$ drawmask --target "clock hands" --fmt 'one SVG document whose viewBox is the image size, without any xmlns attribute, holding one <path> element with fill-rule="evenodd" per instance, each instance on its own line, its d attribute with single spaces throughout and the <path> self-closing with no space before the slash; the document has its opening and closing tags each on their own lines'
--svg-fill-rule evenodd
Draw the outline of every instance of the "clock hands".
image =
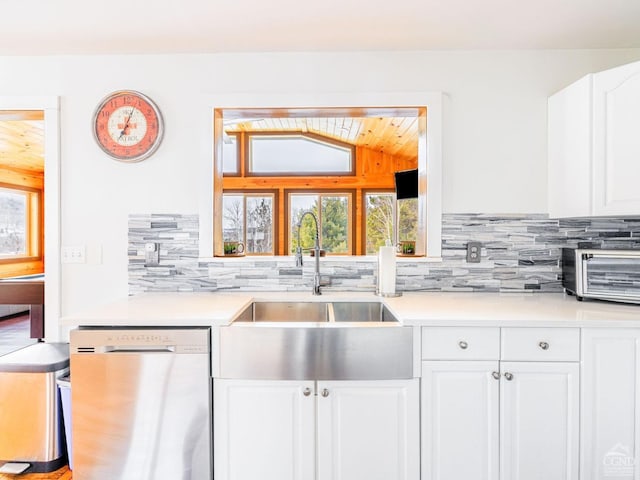
<svg viewBox="0 0 640 480">
<path fill-rule="evenodd" d="M 128 134 L 129 126 L 131 119 L 135 110 L 135 107 L 132 107 L 130 112 L 124 124 L 123 128 L 120 133 L 120 136 L 118 137 L 118 141 L 126 134 Z"/>
</svg>

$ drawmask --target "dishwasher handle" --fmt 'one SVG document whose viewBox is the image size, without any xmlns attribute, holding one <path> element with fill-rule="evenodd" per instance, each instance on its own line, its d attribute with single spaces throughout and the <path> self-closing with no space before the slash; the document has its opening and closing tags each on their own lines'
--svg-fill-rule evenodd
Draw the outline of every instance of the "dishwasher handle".
<svg viewBox="0 0 640 480">
<path fill-rule="evenodd" d="M 167 345 L 123 345 L 121 346 L 105 346 L 103 352 L 106 353 L 176 353 L 176 345 L 165 346 Z"/>
</svg>

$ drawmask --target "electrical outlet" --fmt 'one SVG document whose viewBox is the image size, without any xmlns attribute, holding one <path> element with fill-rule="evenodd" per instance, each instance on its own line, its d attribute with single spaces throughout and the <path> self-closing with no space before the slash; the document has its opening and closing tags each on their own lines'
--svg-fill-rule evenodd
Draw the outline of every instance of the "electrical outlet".
<svg viewBox="0 0 640 480">
<path fill-rule="evenodd" d="M 481 242 L 467 242 L 467 252 L 466 259 L 468 263 L 480 263 L 481 259 L 481 250 L 482 246 Z"/>
<path fill-rule="evenodd" d="M 158 243 L 154 243 L 150 242 L 145 244 L 145 266 L 159 266 L 160 244 Z"/>
<path fill-rule="evenodd" d="M 86 263 L 86 249 L 84 245 L 80 246 L 66 246 L 61 248 L 61 263 L 66 264 L 81 264 Z"/>
</svg>

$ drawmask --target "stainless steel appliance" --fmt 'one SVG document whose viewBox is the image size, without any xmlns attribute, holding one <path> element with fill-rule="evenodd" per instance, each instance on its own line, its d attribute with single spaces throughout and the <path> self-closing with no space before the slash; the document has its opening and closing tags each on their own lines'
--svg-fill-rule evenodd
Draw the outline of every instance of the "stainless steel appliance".
<svg viewBox="0 0 640 480">
<path fill-rule="evenodd" d="M 9 462 L 0 467 L 0 473 L 45 472 L 56 470 L 65 465 L 67 461 L 60 413 L 56 379 L 69 371 L 69 350 L 67 344 L 45 343 L 36 343 L 0 357 L 0 465 Z"/>
<path fill-rule="evenodd" d="M 210 328 L 139 328 L 80 328 L 71 332 L 72 412 L 74 469 L 74 480 L 154 480 L 163 479 L 204 480 L 212 478 Z"/>
<path fill-rule="evenodd" d="M 573 249 L 565 247 L 562 252 L 563 274 L 563 286 L 567 293 L 575 295 L 578 300 L 589 298 L 630 303 L 640 303 L 640 250 Z"/>
</svg>

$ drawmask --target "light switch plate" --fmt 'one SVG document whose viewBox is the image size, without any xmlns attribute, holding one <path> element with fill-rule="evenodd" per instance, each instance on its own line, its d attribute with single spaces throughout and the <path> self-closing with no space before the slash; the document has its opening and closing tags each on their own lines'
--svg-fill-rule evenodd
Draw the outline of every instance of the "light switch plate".
<svg viewBox="0 0 640 480">
<path fill-rule="evenodd" d="M 482 246 L 481 242 L 467 242 L 467 252 L 466 259 L 468 263 L 481 263 L 481 252 Z"/>
<path fill-rule="evenodd" d="M 63 246 L 61 249 L 61 263 L 66 264 L 81 264 L 86 263 L 86 249 L 84 245 L 78 246 Z"/>
</svg>

